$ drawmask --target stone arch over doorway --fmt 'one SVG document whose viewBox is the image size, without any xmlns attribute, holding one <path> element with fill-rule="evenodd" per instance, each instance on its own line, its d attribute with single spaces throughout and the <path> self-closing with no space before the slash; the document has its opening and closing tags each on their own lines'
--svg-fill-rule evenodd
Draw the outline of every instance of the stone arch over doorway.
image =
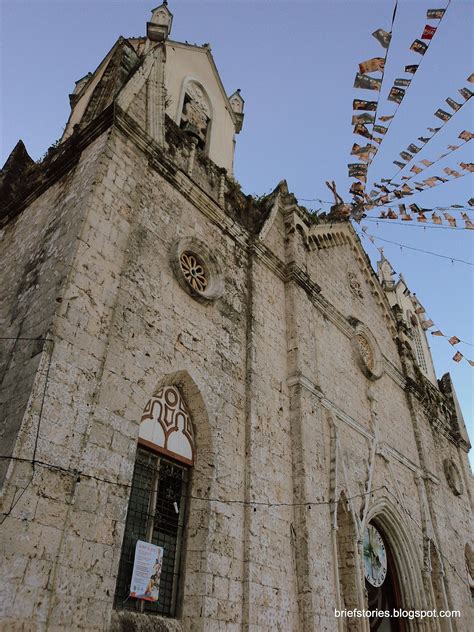
<svg viewBox="0 0 474 632">
<path fill-rule="evenodd" d="M 422 548 L 417 549 L 407 524 L 408 517 L 404 516 L 389 498 L 384 497 L 375 502 L 368 514 L 367 523 L 371 523 L 379 530 L 387 544 L 395 569 L 399 594 L 400 607 L 406 610 L 428 609 L 429 603 L 424 592 L 422 577 L 422 561 L 420 557 Z M 405 619 L 404 623 L 406 631 L 427 629 L 425 622 Z"/>
</svg>

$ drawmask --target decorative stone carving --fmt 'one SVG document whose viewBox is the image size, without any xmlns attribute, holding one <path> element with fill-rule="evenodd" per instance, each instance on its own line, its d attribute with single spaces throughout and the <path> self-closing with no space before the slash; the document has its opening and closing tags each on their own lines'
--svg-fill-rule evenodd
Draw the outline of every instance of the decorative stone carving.
<svg viewBox="0 0 474 632">
<path fill-rule="evenodd" d="M 200 112 L 201 115 L 205 117 L 210 118 L 211 114 L 209 106 L 207 102 L 207 98 L 202 88 L 196 83 L 191 81 L 187 84 L 186 88 L 186 92 L 189 96 L 193 102 L 193 105 L 196 111 Z"/>
<path fill-rule="evenodd" d="M 361 283 L 359 281 L 356 273 L 350 270 L 349 270 L 347 274 L 348 281 L 351 292 L 358 298 L 362 299 L 364 296 Z"/>
<path fill-rule="evenodd" d="M 180 256 L 180 263 L 181 269 L 186 280 L 194 289 L 200 292 L 204 292 L 208 284 L 207 277 L 207 272 L 205 266 L 198 257 L 189 251 L 185 251 Z"/>
<path fill-rule="evenodd" d="M 205 303 L 217 299 L 223 294 L 224 284 L 220 266 L 208 247 L 202 242 L 194 238 L 184 238 L 175 243 L 171 251 L 171 264 L 177 280 L 182 288 L 195 299 Z"/>
<path fill-rule="evenodd" d="M 374 337 L 365 325 L 356 319 L 350 319 L 355 328 L 355 332 L 352 341 L 352 346 L 356 357 L 357 363 L 363 372 L 369 379 L 374 380 L 380 378 L 383 372 L 383 361 L 381 353 L 377 343 Z"/>
<path fill-rule="evenodd" d="M 145 407 L 140 423 L 139 437 L 149 445 L 161 447 L 173 456 L 180 458 L 192 463 L 194 452 L 194 438 L 193 429 L 190 417 L 184 402 L 178 389 L 173 386 L 161 388 L 156 395 L 150 399 Z"/>
<path fill-rule="evenodd" d="M 209 124 L 211 117 L 211 109 L 206 95 L 203 89 L 194 81 L 189 81 L 186 86 L 181 119 L 181 128 L 198 138 L 202 147 L 205 143 Z"/>
<path fill-rule="evenodd" d="M 463 491 L 463 485 L 461 475 L 459 470 L 457 466 L 452 459 L 445 459 L 443 463 L 445 476 L 449 486 L 454 495 L 458 496 L 462 495 Z"/>
<path fill-rule="evenodd" d="M 360 354 L 364 363 L 369 370 L 372 371 L 374 367 L 374 356 L 370 344 L 365 336 L 361 334 L 357 334 L 356 339 Z"/>
</svg>

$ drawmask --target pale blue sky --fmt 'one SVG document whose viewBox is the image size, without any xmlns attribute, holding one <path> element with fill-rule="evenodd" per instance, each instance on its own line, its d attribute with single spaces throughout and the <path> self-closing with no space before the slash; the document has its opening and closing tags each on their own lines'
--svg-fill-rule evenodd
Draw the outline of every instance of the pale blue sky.
<svg viewBox="0 0 474 632">
<path fill-rule="evenodd" d="M 385 53 L 371 34 L 377 28 L 389 29 L 394 4 L 392 0 L 311 1 L 173 0 L 169 4 L 174 16 L 172 39 L 201 44 L 209 41 L 228 94 L 240 87 L 246 103 L 244 129 L 237 139 L 235 174 L 246 192 L 260 195 L 271 191 L 283 177 L 297 197 L 331 199 L 324 180 L 334 179 L 345 196 L 349 186 L 347 162 L 356 162 L 349 154 L 353 141 L 364 145 L 364 139 L 351 134 L 352 98 L 376 99 L 377 93 L 352 88 L 359 62 Z M 159 3 L 140 0 L 1 0 L 1 87 L 0 116 L 1 164 L 21 137 L 33 158 L 38 159 L 61 134 L 69 113 L 68 95 L 77 79 L 95 68 L 119 36 L 143 36 L 151 9 Z M 397 170 L 391 161 L 417 137 L 426 135 L 426 126 L 437 127 L 440 121 L 432 115 L 439 107 L 449 111 L 445 97 L 463 102 L 457 88 L 468 86 L 466 78 L 473 70 L 473 3 L 453 0 L 373 165 L 373 177 L 391 177 Z M 397 272 L 402 272 L 410 288 L 415 291 L 440 330 L 473 344 L 473 267 L 379 242 Z M 426 9 L 446 7 L 446 1 L 400 0 L 389 54 L 382 97 L 386 96 L 394 78 L 405 77 L 404 65 L 419 63 L 422 58 L 408 49 L 413 40 L 420 37 L 426 21 Z M 374 236 L 473 262 L 473 231 L 368 223 Z M 429 337 L 438 376 L 450 370 L 468 423 L 472 428 L 474 371 L 464 360 L 458 365 L 451 360 L 454 350 L 445 339 Z M 462 203 L 474 195 L 471 175 L 405 200 L 425 207 Z M 474 128 L 471 100 L 418 157 L 435 160 L 449 144 L 456 144 L 459 131 Z M 472 162 L 472 143 L 438 164 L 437 174 L 446 166 L 457 168 L 458 161 Z M 391 114 L 394 107 L 383 98 L 378 114 Z M 474 346 L 460 344 L 459 350 L 474 361 Z M 370 243 L 365 245 L 374 262 L 378 253 Z M 318 208 L 317 202 L 307 202 L 307 207 Z"/>
</svg>

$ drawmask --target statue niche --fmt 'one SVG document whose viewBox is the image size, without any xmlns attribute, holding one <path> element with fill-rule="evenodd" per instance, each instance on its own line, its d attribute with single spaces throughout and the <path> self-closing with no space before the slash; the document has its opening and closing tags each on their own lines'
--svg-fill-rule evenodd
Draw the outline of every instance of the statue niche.
<svg viewBox="0 0 474 632">
<path fill-rule="evenodd" d="M 207 142 L 210 127 L 211 117 L 211 109 L 209 100 L 203 88 L 197 82 L 189 81 L 186 86 L 184 96 L 180 124 L 181 129 L 196 138 L 198 147 L 204 150 Z"/>
</svg>

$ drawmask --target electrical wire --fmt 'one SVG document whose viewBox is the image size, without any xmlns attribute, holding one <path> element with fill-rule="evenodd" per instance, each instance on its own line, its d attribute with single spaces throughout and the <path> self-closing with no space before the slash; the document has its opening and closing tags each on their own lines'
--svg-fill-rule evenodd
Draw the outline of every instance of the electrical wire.
<svg viewBox="0 0 474 632">
<path fill-rule="evenodd" d="M 452 262 L 457 262 L 472 266 L 474 265 L 474 263 L 448 256 L 418 248 L 409 246 L 385 239 L 373 235 L 369 235 L 374 239 L 384 242 L 399 246 L 400 248 L 404 248 L 416 251 L 449 260 Z"/>
<path fill-rule="evenodd" d="M 332 501 L 322 500 L 307 501 L 298 503 L 292 502 L 249 501 L 238 499 L 223 499 L 207 496 L 196 496 L 191 494 L 187 497 L 194 500 L 206 502 L 215 502 L 228 505 L 251 506 L 256 512 L 258 507 L 306 507 L 310 510 L 314 506 L 325 506 L 338 505 L 341 501 L 340 497 Z M 426 535 L 423 528 L 400 501 L 387 485 L 382 485 L 367 491 L 359 493 L 345 498 L 344 501 L 347 501 L 372 495 L 379 491 L 384 490 L 393 498 L 403 511 L 414 523 L 420 530 L 423 535 L 427 537 L 434 546 L 438 553 L 447 563 L 464 584 L 469 585 L 457 570 L 456 565 L 440 552 L 436 543 Z M 80 471 L 70 469 L 40 461 L 35 461 L 37 465 L 66 473 L 74 477 L 78 483 L 81 478 L 85 478 L 125 488 L 145 491 L 150 494 L 151 488 L 140 488 L 130 484 L 110 480 L 99 477 Z M 33 463 L 32 460 L 0 455 L 0 460 L 7 459 L 23 462 Z"/>
<path fill-rule="evenodd" d="M 420 228 L 436 228 L 448 230 L 463 231 L 468 229 L 461 227 L 457 227 L 445 226 L 437 224 L 420 222 L 421 223 L 415 223 L 412 221 L 404 221 L 400 222 L 386 218 L 375 218 L 365 217 L 363 221 L 372 222 L 378 224 L 379 222 L 388 224 L 392 224 L 402 226 L 408 226 Z"/>
</svg>

